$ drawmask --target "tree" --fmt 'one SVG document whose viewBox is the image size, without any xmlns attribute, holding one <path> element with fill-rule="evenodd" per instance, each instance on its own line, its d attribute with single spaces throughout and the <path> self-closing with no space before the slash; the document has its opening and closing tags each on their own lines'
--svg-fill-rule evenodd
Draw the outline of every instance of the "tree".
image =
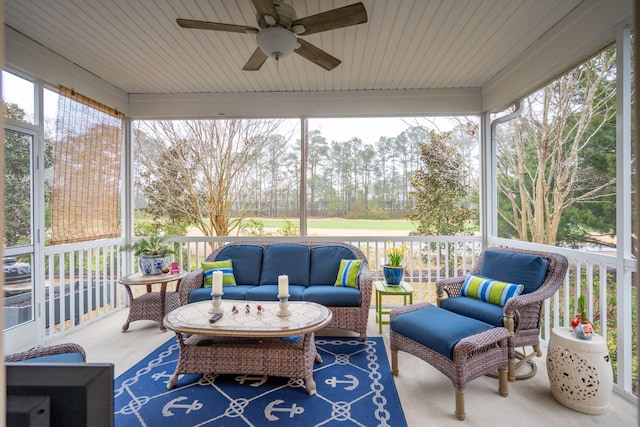
<svg viewBox="0 0 640 427">
<path fill-rule="evenodd" d="M 26 245 L 31 243 L 31 167 L 30 163 L 31 157 L 31 137 L 15 131 L 5 129 L 4 167 L 5 171 L 5 199 L 4 204 L 5 216 L 5 226 L 4 247 Z M 4 117 L 24 122 L 25 112 L 15 103 L 4 103 Z"/>
<path fill-rule="evenodd" d="M 430 142 L 420 142 L 420 159 L 422 167 L 414 172 L 411 182 L 412 189 L 409 194 L 414 203 L 405 217 L 417 224 L 415 235 L 455 235 L 464 231 L 465 222 L 472 217 L 472 211 L 466 206 L 467 192 L 465 185 L 466 177 L 463 158 L 458 147 L 447 143 L 451 136 L 450 132 L 440 133 L 432 130 L 429 132 Z"/>
<path fill-rule="evenodd" d="M 498 186 L 500 194 L 499 216 L 507 228 L 501 226 L 500 235 L 514 234 L 521 240 L 554 245 L 557 241 L 562 215 L 572 206 L 587 203 L 610 203 L 612 193 L 606 191 L 615 184 L 615 176 L 606 171 L 598 170 L 589 158 L 600 152 L 590 149 L 596 142 L 602 147 L 611 144 L 604 152 L 615 152 L 615 139 L 597 141 L 602 130 L 608 126 L 615 115 L 615 49 L 611 48 L 601 53 L 525 99 L 525 113 L 499 135 L 497 140 L 498 154 Z"/>
<path fill-rule="evenodd" d="M 247 203 L 255 201 L 256 186 L 260 184 L 260 177 L 253 176 L 255 165 L 263 149 L 268 146 L 280 123 L 276 120 L 232 119 L 211 120 L 157 121 L 139 122 L 135 130 L 135 156 L 139 169 L 137 181 L 148 202 L 148 209 L 155 215 L 195 225 L 206 236 L 226 236 L 233 230 L 238 229 L 243 219 L 247 217 Z"/>
</svg>

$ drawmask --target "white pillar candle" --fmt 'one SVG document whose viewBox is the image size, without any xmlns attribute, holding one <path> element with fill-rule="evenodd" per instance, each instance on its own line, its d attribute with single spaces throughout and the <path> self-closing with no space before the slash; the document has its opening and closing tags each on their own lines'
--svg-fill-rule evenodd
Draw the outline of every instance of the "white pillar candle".
<svg viewBox="0 0 640 427">
<path fill-rule="evenodd" d="M 286 275 L 280 275 L 278 278 L 278 297 L 281 298 L 285 298 L 289 296 L 289 285 L 288 276 Z"/>
<path fill-rule="evenodd" d="M 213 272 L 212 276 L 213 290 L 212 294 L 217 296 L 222 295 L 223 278 L 223 274 L 222 271 L 217 270 Z"/>
</svg>

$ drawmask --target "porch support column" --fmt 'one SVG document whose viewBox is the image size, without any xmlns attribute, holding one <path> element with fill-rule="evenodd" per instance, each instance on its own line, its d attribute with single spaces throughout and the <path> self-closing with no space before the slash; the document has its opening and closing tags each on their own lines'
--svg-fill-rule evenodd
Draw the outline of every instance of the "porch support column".
<svg viewBox="0 0 640 427">
<path fill-rule="evenodd" d="M 300 234 L 302 237 L 307 236 L 307 196 L 306 198 L 307 191 L 307 179 L 306 170 L 308 151 L 308 118 L 305 117 L 300 119 L 301 139 L 300 179 L 299 202 L 299 210 Z"/>
<path fill-rule="evenodd" d="M 497 193 L 496 189 L 495 150 L 495 141 L 492 137 L 492 129 L 490 117 L 490 113 L 486 112 L 481 114 L 480 167 L 480 180 L 479 184 L 480 194 L 480 230 L 482 238 L 482 249 L 488 247 L 489 243 L 489 238 L 496 236 L 497 229 L 495 217 L 496 207 L 496 197 Z"/>
<path fill-rule="evenodd" d="M 132 121 L 130 117 L 125 117 L 124 132 L 122 167 L 123 171 L 121 175 L 124 185 L 121 194 L 123 197 L 123 202 L 121 205 L 121 216 L 122 220 L 121 225 L 121 231 L 127 245 L 131 243 L 134 235 L 134 219 L 133 196 L 134 183 L 133 172 L 133 156 L 132 133 Z M 119 267 L 122 272 L 122 276 L 133 273 L 130 268 L 133 264 L 132 260 L 133 254 L 129 251 L 118 254 L 120 257 L 120 263 Z"/>
<path fill-rule="evenodd" d="M 616 295 L 617 315 L 617 385 L 627 392 L 631 393 L 632 387 L 632 301 L 632 277 L 630 268 L 625 268 L 625 260 L 631 260 L 631 217 L 632 209 L 631 196 L 632 192 L 631 181 L 631 44 L 631 30 L 628 25 L 617 32 L 616 45 L 617 49 L 616 116 L 616 159 L 617 167 L 616 189 L 617 259 L 616 263 L 617 275 L 616 279 L 617 287 Z M 638 200 L 636 195 L 636 205 Z"/>
</svg>

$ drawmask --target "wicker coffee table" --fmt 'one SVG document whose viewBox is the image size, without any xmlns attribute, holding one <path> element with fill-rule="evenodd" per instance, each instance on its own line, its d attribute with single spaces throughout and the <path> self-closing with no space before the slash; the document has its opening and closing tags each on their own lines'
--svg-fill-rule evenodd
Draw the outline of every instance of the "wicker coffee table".
<svg viewBox="0 0 640 427">
<path fill-rule="evenodd" d="M 315 347 L 314 332 L 329 324 L 333 315 L 330 310 L 319 304 L 308 302 L 289 302 L 290 316 L 284 317 L 278 316 L 279 302 L 263 302 L 224 300 L 221 305 L 224 312 L 223 318 L 212 324 L 209 323 L 211 302 L 207 301 L 185 305 L 167 314 L 164 320 L 165 327 L 176 333 L 180 348 L 179 360 L 175 371 L 169 380 L 168 388 L 173 388 L 180 374 L 204 373 L 262 375 L 303 378 L 308 394 L 313 395 L 316 391 L 316 385 L 313 379 L 313 369 L 314 361 L 321 361 Z M 297 340 L 282 338 L 302 336 Z M 257 306 L 262 306 L 262 312 L 258 313 Z M 237 313 L 231 312 L 234 305 L 237 309 Z"/>
</svg>

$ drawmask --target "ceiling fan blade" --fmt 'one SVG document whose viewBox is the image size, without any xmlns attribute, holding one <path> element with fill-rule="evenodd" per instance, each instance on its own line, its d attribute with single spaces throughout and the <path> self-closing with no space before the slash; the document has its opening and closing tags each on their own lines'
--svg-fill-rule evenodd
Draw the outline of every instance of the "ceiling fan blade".
<svg viewBox="0 0 640 427">
<path fill-rule="evenodd" d="M 368 19 L 366 10 L 362 2 L 351 5 L 295 20 L 291 24 L 292 29 L 296 25 L 302 25 L 305 31 L 297 35 L 307 35 L 354 25 L 366 23 Z"/>
<path fill-rule="evenodd" d="M 194 20 L 182 19 L 178 18 L 176 21 L 178 25 L 184 28 L 197 29 L 211 30 L 216 31 L 233 32 L 240 33 L 257 33 L 259 30 L 253 27 L 240 25 L 228 24 Z"/>
<path fill-rule="evenodd" d="M 268 57 L 260 48 L 257 48 L 249 59 L 243 67 L 243 71 L 256 71 L 260 69 L 263 64 L 264 64 Z"/>
<path fill-rule="evenodd" d="M 264 16 L 267 15 L 272 16 L 278 23 L 279 17 L 275 6 L 273 0 L 251 0 L 258 15 L 259 19 L 264 19 Z"/>
<path fill-rule="evenodd" d="M 300 47 L 294 50 L 294 52 L 316 64 L 328 71 L 330 71 L 339 65 L 341 61 L 324 51 L 309 43 L 304 40 L 299 38 L 298 40 Z"/>
</svg>

